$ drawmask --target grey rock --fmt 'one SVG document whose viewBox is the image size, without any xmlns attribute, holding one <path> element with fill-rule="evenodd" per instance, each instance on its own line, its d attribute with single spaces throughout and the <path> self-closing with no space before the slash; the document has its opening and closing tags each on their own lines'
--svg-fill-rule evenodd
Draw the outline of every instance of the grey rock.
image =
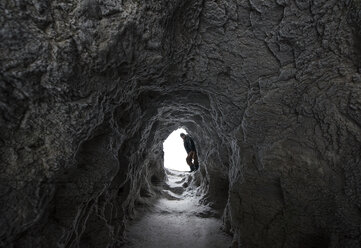
<svg viewBox="0 0 361 248">
<path fill-rule="evenodd" d="M 84 1 L 17 1 L 3 0 L 0 6 L 0 247 L 120 247 L 125 240 L 124 231 L 129 219 L 136 215 L 137 206 L 150 205 L 160 194 L 165 177 L 162 144 L 171 131 L 182 126 L 195 138 L 202 166 L 189 187 L 195 187 L 204 196 L 202 201 L 223 215 L 224 229 L 233 234 L 233 247 L 336 247 L 347 248 L 361 246 L 361 202 L 361 121 L 360 52 L 361 22 L 359 1 L 336 0 L 300 1 L 273 0 L 211 1 Z"/>
</svg>

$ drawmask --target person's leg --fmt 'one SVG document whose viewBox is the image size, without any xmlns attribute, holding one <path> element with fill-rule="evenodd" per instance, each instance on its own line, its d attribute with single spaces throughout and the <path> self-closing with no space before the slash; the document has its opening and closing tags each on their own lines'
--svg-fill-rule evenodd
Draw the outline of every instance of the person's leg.
<svg viewBox="0 0 361 248">
<path fill-rule="evenodd" d="M 193 155 L 191 151 L 187 156 L 186 159 L 187 164 L 190 166 L 194 165 L 192 163 L 192 155 Z"/>
<path fill-rule="evenodd" d="M 197 154 L 196 152 L 192 152 L 194 153 L 193 156 L 194 164 L 196 171 L 199 167 L 199 166 Z"/>
<path fill-rule="evenodd" d="M 193 163 L 192 164 L 193 152 L 190 152 L 187 157 L 186 159 L 187 163 L 190 167 L 191 172 L 195 170 L 195 167 Z"/>
</svg>

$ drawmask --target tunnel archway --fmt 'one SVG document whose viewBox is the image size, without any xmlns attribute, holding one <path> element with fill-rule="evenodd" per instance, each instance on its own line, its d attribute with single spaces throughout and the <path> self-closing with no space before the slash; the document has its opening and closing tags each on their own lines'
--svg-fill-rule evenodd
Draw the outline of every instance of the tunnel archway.
<svg viewBox="0 0 361 248">
<path fill-rule="evenodd" d="M 195 175 L 204 194 L 203 202 L 216 208 L 234 237 L 234 247 L 285 247 L 290 248 L 327 246 L 328 241 L 330 247 L 358 247 L 361 242 L 360 228 L 361 186 L 361 110 L 360 28 L 360 4 L 355 1 L 181 1 L 80 1 L 6 1 L 2 5 L 2 26 L 0 89 L 0 160 L 1 164 L 0 247 L 96 247 L 118 247 L 129 219 L 135 215 L 137 206 L 149 205 L 163 192 L 161 187 L 166 177 L 163 162 L 162 144 L 171 129 L 183 124 L 198 144 L 201 166 Z"/>
</svg>

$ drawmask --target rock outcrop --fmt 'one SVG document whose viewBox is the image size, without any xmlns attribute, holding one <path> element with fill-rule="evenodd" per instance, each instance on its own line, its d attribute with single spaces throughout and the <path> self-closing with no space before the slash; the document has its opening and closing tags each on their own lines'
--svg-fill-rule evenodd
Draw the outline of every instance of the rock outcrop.
<svg viewBox="0 0 361 248">
<path fill-rule="evenodd" d="M 360 2 L 355 0 L 282 0 L 170 1 L 104 0 L 15 1 L 5 0 L 0 3 L 0 143 L 1 159 L 0 182 L 0 247 L 117 247 L 122 244 L 125 225 L 139 204 L 149 204 L 158 194 L 156 184 L 164 179 L 162 142 L 175 128 L 184 127 L 197 141 L 202 168 L 199 174 L 202 188 L 206 194 L 203 200 L 222 212 L 226 229 L 234 235 L 234 247 L 360 247 L 361 241 L 361 152 L 361 28 Z"/>
</svg>

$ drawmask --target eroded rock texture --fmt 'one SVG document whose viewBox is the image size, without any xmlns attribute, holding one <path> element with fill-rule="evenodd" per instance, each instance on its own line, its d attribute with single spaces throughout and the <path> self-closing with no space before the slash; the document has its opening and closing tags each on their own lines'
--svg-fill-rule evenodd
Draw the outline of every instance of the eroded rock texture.
<svg viewBox="0 0 361 248">
<path fill-rule="evenodd" d="M 226 229 L 234 234 L 234 247 L 360 247 L 361 201 L 361 135 L 360 2 L 345 0 L 258 0 L 196 1 L 74 0 L 45 1 L 3 0 L 0 4 L 0 73 L 0 141 L 1 147 L 0 192 L 0 247 L 118 247 L 122 244 L 124 227 L 138 204 L 149 204 L 158 193 L 157 184 L 165 178 L 162 160 L 162 142 L 173 129 L 184 126 L 197 141 L 202 168 L 202 186 L 206 194 L 204 199 L 222 212 Z"/>
</svg>

